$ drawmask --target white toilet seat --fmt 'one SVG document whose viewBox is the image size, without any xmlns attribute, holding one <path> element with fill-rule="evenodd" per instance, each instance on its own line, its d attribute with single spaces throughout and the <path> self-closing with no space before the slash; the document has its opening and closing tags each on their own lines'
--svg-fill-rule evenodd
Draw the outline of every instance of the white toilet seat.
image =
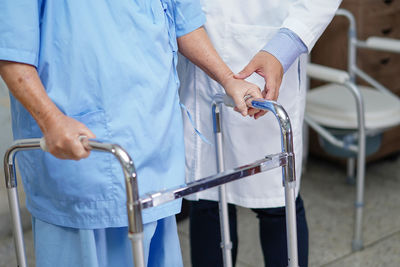
<svg viewBox="0 0 400 267">
<path fill-rule="evenodd" d="M 312 119 L 323 126 L 342 129 L 357 129 L 357 115 L 355 98 L 349 89 L 344 86 L 336 84 L 328 84 L 323 86 L 315 88 L 309 91 L 307 95 L 306 110 L 306 114 Z M 400 99 L 381 92 L 372 88 L 364 86 L 358 86 L 364 99 L 366 129 L 382 129 L 391 127 L 400 124 Z"/>
</svg>

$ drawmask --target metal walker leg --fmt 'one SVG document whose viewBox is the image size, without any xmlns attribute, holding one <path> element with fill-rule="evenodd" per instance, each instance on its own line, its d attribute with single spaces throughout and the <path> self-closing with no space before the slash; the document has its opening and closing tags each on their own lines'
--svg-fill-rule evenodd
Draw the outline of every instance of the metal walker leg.
<svg viewBox="0 0 400 267">
<path fill-rule="evenodd" d="M 129 225 L 128 236 L 132 243 L 132 250 L 135 267 L 145 267 L 143 243 L 142 209 L 155 207 L 191 194 L 199 192 L 275 168 L 282 167 L 283 179 L 285 189 L 287 234 L 288 240 L 288 267 L 298 267 L 295 197 L 295 180 L 292 132 L 290 121 L 284 109 L 276 102 L 261 100 L 253 100 L 252 105 L 256 108 L 270 110 L 275 114 L 281 127 L 282 135 L 282 153 L 268 155 L 264 158 L 253 163 L 198 180 L 190 183 L 139 197 L 137 177 L 133 162 L 128 153 L 118 145 L 105 143 L 94 140 L 88 141 L 88 145 L 91 150 L 112 153 L 121 164 L 125 178 L 127 199 L 128 227 Z M 26 150 L 43 149 L 44 141 L 39 139 L 27 139 L 16 141 L 7 151 L 4 158 L 5 176 L 13 227 L 13 231 L 16 248 L 18 267 L 27 267 L 22 228 L 20 217 L 15 170 L 15 157 L 17 152 Z M 220 96 L 223 101 L 218 102 L 228 104 L 233 102 L 224 96 Z M 223 228 L 228 230 L 229 235 L 229 226 Z"/>
<path fill-rule="evenodd" d="M 144 267 L 143 240 L 143 229 L 141 207 L 138 196 L 137 177 L 135 168 L 132 160 L 127 152 L 117 145 L 113 144 L 102 143 L 98 141 L 90 140 L 88 143 L 90 150 L 112 153 L 118 160 L 122 166 L 125 179 L 127 198 L 128 228 L 128 235 L 132 243 L 132 247 L 134 258 L 134 264 L 138 267 Z M 20 267 L 27 267 L 25 250 L 23 238 L 23 233 L 20 215 L 19 203 L 17 189 L 17 183 L 15 167 L 15 157 L 17 153 L 21 151 L 41 149 L 46 151 L 44 139 L 27 139 L 16 141 L 6 152 L 4 158 L 4 165 L 5 177 L 12 223 L 13 227 L 13 233 L 18 265 Z"/>
<path fill-rule="evenodd" d="M 259 109 L 270 111 L 274 114 L 278 121 L 281 131 L 281 141 L 282 153 L 286 153 L 290 159 L 286 165 L 282 166 L 282 171 L 283 185 L 285 189 L 285 206 L 288 249 L 288 266 L 298 266 L 297 230 L 296 218 L 295 197 L 296 180 L 295 175 L 295 166 L 292 131 L 289 117 L 281 105 L 273 101 L 269 101 L 262 99 L 256 99 L 252 101 L 252 107 Z M 230 237 L 230 233 L 228 213 L 228 205 L 226 200 L 225 185 L 219 186 L 219 206 L 220 216 L 221 238 L 221 246 L 223 257 L 224 267 L 232 267 L 232 257 L 231 253 L 232 245 Z M 231 99 L 225 95 L 217 94 L 214 98 L 212 109 L 214 125 L 214 131 L 216 139 L 216 151 L 218 163 L 218 172 L 224 171 L 224 161 L 222 145 L 222 133 L 220 107 L 223 104 L 232 107 L 235 105 Z"/>
<path fill-rule="evenodd" d="M 224 267 L 233 267 L 232 256 L 232 244 L 230 234 L 230 230 L 228 210 L 228 204 L 226 198 L 226 188 L 225 184 L 218 187 L 219 195 L 219 203 L 218 201 L 219 209 L 220 226 L 221 238 L 221 245 L 223 260 Z M 222 141 L 220 106 L 217 104 L 213 104 L 214 130 L 216 142 L 217 170 L 218 173 L 225 171 Z"/>
</svg>

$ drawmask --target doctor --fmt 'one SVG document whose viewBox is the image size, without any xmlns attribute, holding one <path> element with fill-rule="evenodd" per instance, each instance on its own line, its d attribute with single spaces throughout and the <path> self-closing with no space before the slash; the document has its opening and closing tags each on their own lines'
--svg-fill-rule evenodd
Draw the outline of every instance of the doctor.
<svg viewBox="0 0 400 267">
<path fill-rule="evenodd" d="M 302 130 L 306 88 L 305 70 L 306 58 L 300 55 L 310 51 L 332 18 L 341 1 L 337 0 L 322 1 L 310 0 L 255 0 L 251 1 L 229 0 L 202 0 L 203 9 L 206 14 L 207 20 L 205 27 L 215 47 L 225 62 L 237 73 L 236 78 L 247 79 L 264 89 L 263 94 L 264 98 L 277 101 L 283 105 L 290 117 L 293 129 L 295 150 L 297 183 L 296 194 L 299 190 L 302 162 Z M 261 243 L 266 266 L 286 266 L 287 262 L 284 202 L 284 193 L 281 169 L 276 169 L 264 174 L 259 174 L 254 177 L 226 185 L 228 203 L 235 204 L 230 206 L 231 237 L 233 242 L 233 260 L 235 263 L 237 248 L 236 217 L 235 205 L 252 208 L 259 218 Z M 280 131 L 275 118 L 270 114 L 258 119 L 263 113 L 252 111 L 255 120 L 238 118 L 239 114 L 228 108 L 222 108 L 223 123 L 225 163 L 227 169 L 242 165 L 280 151 Z M 190 231 L 191 235 L 191 254 L 193 266 L 222 266 L 222 259 L 220 241 L 217 199 L 219 194 L 216 189 L 199 193 L 191 198 L 192 203 Z M 179 64 L 179 75 L 182 80 L 180 92 L 181 99 L 194 116 L 195 127 L 210 140 L 214 140 L 213 135 L 211 112 L 212 97 L 217 93 L 223 93 L 223 89 L 198 68 L 183 58 Z M 190 122 L 186 119 L 184 123 L 186 152 L 186 173 L 189 181 L 217 173 L 216 165 L 215 146 L 206 144 L 196 135 L 192 133 Z M 299 195 L 296 200 L 300 266 L 308 266 L 308 230 L 302 201 Z"/>
</svg>

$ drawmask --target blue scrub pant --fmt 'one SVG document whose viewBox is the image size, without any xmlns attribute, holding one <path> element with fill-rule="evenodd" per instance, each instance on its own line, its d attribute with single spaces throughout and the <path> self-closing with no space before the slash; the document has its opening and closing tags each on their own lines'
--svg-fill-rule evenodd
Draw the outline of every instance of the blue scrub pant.
<svg viewBox="0 0 400 267">
<path fill-rule="evenodd" d="M 36 218 L 32 218 L 33 226 L 36 266 L 39 267 L 133 267 L 131 243 L 127 236 L 128 232 L 127 227 L 98 229 L 78 229 L 58 226 L 44 222 Z M 183 267 L 182 259 L 175 216 L 171 216 L 144 225 L 144 243 L 145 257 L 148 267 Z"/>
<path fill-rule="evenodd" d="M 218 203 L 214 201 L 201 200 L 199 201 L 191 201 L 190 220 L 190 229 L 191 259 L 193 267 L 202 267 L 206 266 L 223 267 L 222 254 L 220 244 L 221 240 L 218 207 Z M 259 221 L 261 247 L 263 252 L 265 265 L 267 267 L 286 267 L 288 263 L 287 248 L 285 207 L 277 208 L 253 209 L 251 210 L 257 214 Z M 300 267 L 308 267 L 308 230 L 303 202 L 300 195 L 296 200 L 299 263 Z M 228 207 L 230 226 L 230 235 L 233 246 L 232 251 L 232 255 L 234 266 L 236 262 L 238 243 L 236 211 L 235 205 L 229 204 Z"/>
</svg>

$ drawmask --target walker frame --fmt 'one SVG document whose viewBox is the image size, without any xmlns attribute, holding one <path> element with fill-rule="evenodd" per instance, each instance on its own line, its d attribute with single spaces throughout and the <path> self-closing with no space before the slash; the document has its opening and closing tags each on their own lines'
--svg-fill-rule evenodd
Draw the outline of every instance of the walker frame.
<svg viewBox="0 0 400 267">
<path fill-rule="evenodd" d="M 132 244 L 132 250 L 135 267 L 145 267 L 145 263 L 143 251 L 143 234 L 142 209 L 158 206 L 194 193 L 201 191 L 278 167 L 282 167 L 283 181 L 285 188 L 287 222 L 288 250 L 288 267 L 298 267 L 295 197 L 295 179 L 293 144 L 292 130 L 289 118 L 285 110 L 277 102 L 259 99 L 252 100 L 252 107 L 271 111 L 277 118 L 281 128 L 282 152 L 277 154 L 269 155 L 264 158 L 253 163 L 230 170 L 173 188 L 145 195 L 140 198 L 138 192 L 138 183 L 137 176 L 133 161 L 127 152 L 118 145 L 94 140 L 88 140 L 88 146 L 91 150 L 110 153 L 114 155 L 121 165 L 124 174 L 127 198 L 128 229 L 128 236 Z M 4 167 L 6 184 L 13 229 L 13 233 L 18 266 L 23 267 L 27 266 L 17 187 L 17 181 L 15 165 L 15 156 L 20 151 L 41 149 L 46 151 L 44 139 L 28 139 L 16 140 L 6 152 L 4 158 Z M 232 107 L 232 100 L 222 95 L 218 95 L 213 110 L 218 114 L 218 105 L 224 103 Z"/>
<path fill-rule="evenodd" d="M 286 112 L 281 105 L 274 101 L 270 101 L 261 99 L 252 100 L 252 107 L 263 110 L 271 111 L 277 119 L 280 126 L 281 134 L 281 147 L 282 153 L 286 152 L 291 159 L 284 167 L 282 164 L 282 181 L 285 192 L 285 205 L 286 221 L 287 239 L 288 261 L 288 266 L 298 266 L 297 230 L 296 221 L 296 212 L 295 203 L 296 195 L 295 191 L 296 185 L 295 166 L 292 131 L 290 121 Z M 225 183 L 218 188 L 219 202 L 219 210 L 221 241 L 221 245 L 224 267 L 233 267 L 231 252 L 232 246 L 229 228 L 228 207 L 226 195 Z M 217 172 L 224 172 L 223 138 L 221 112 L 221 107 L 223 104 L 229 107 L 235 107 L 232 99 L 222 94 L 216 94 L 212 104 L 212 111 L 213 117 L 216 148 L 217 164 Z"/>
</svg>

